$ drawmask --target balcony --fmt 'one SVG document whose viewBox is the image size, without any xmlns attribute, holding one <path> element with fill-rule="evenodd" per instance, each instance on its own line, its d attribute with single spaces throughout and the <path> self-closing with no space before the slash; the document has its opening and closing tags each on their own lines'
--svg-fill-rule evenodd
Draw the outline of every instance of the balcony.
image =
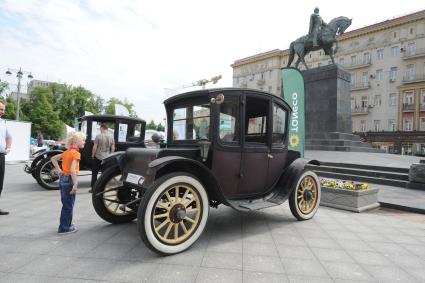
<svg viewBox="0 0 425 283">
<path fill-rule="evenodd" d="M 371 59 L 369 59 L 358 63 L 352 64 L 348 64 L 344 65 L 345 68 L 349 70 L 357 69 L 365 67 L 367 67 L 371 66 L 372 62 L 371 64 Z"/>
<path fill-rule="evenodd" d="M 403 112 L 413 112 L 415 108 L 415 105 L 414 104 L 404 103 L 403 102 L 402 108 Z"/>
<path fill-rule="evenodd" d="M 420 111 L 425 111 L 425 104 L 420 104 Z"/>
<path fill-rule="evenodd" d="M 408 76 L 403 77 L 403 81 L 402 79 L 403 84 L 408 84 L 412 83 L 425 82 L 425 74 L 414 74 L 416 75 Z"/>
<path fill-rule="evenodd" d="M 367 107 L 354 107 L 356 108 L 352 108 L 351 111 L 352 116 L 366 115 L 370 113 L 369 108 Z"/>
<path fill-rule="evenodd" d="M 370 82 L 363 82 L 361 83 L 355 84 L 351 84 L 350 86 L 350 90 L 353 91 L 369 89 L 371 86 Z"/>
<path fill-rule="evenodd" d="M 425 57 L 425 48 L 421 48 L 423 49 L 418 49 L 410 51 L 406 50 L 402 56 L 403 59 L 405 60 L 418 58 L 423 57 Z"/>
</svg>

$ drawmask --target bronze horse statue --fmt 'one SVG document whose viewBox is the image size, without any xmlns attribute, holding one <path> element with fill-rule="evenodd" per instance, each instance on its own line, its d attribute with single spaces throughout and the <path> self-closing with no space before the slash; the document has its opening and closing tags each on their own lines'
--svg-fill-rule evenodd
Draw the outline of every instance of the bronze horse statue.
<svg viewBox="0 0 425 283">
<path fill-rule="evenodd" d="M 341 16 L 333 19 L 326 26 L 322 28 L 318 35 L 318 47 L 313 47 L 312 38 L 307 35 L 301 37 L 297 39 L 290 44 L 289 51 L 289 58 L 287 66 L 288 68 L 292 63 L 296 53 L 298 57 L 294 67 L 298 68 L 299 63 L 302 62 L 307 69 L 309 68 L 305 62 L 304 58 L 309 52 L 318 50 L 323 49 L 326 55 L 329 55 L 331 59 L 333 64 L 335 64 L 334 59 L 334 55 L 337 51 L 338 47 L 338 43 L 336 39 L 336 34 L 340 35 L 344 33 L 347 28 L 351 25 L 352 19 L 345 17 Z M 336 43 L 335 49 L 332 48 L 334 43 Z"/>
</svg>

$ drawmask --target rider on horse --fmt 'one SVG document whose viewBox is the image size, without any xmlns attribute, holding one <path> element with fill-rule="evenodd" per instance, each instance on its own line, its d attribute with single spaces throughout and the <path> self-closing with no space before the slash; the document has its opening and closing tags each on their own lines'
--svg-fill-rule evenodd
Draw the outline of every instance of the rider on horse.
<svg viewBox="0 0 425 283">
<path fill-rule="evenodd" d="M 309 38 L 313 37 L 313 47 L 318 47 L 317 38 L 318 34 L 321 29 L 327 25 L 323 20 L 319 14 L 319 9 L 317 6 L 314 10 L 314 12 L 310 17 L 309 32 L 308 34 Z"/>
</svg>

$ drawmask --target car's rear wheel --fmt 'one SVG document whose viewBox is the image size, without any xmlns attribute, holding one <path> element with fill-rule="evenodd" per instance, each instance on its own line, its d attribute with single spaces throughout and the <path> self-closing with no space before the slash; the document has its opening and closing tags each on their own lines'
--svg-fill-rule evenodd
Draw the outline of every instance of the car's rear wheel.
<svg viewBox="0 0 425 283">
<path fill-rule="evenodd" d="M 131 188 L 125 187 L 121 178 L 121 172 L 119 166 L 112 166 L 105 170 L 98 179 L 93 189 L 92 198 L 92 203 L 97 214 L 104 220 L 113 224 L 128 223 L 135 219 L 138 215 L 131 208 L 123 206 L 132 200 L 131 193 Z"/>
<path fill-rule="evenodd" d="M 49 157 L 46 158 L 41 160 L 37 165 L 35 169 L 35 177 L 39 185 L 48 190 L 58 190 L 59 188 L 59 177 L 49 156 Z"/>
<path fill-rule="evenodd" d="M 209 210 L 209 205 L 208 196 L 206 190 L 200 181 L 193 176 L 183 172 L 178 172 L 165 175 L 157 180 L 147 191 L 143 198 L 138 210 L 138 228 L 140 236 L 146 245 L 152 250 L 158 253 L 168 255 L 179 253 L 189 248 L 202 234 L 207 222 Z"/>
<path fill-rule="evenodd" d="M 289 200 L 290 208 L 293 215 L 299 220 L 307 220 L 312 218 L 315 214 L 318 208 L 320 203 L 321 191 L 320 186 L 320 182 L 316 174 L 312 171 L 307 170 L 302 174 L 297 183 L 296 187 L 291 194 Z"/>
</svg>

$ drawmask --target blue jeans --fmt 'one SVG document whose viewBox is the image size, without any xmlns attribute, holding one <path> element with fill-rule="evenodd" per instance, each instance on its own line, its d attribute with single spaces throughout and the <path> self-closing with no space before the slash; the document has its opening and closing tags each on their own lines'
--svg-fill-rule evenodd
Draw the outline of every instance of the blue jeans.
<svg viewBox="0 0 425 283">
<path fill-rule="evenodd" d="M 60 219 L 60 224 L 57 232 L 69 232 L 72 222 L 73 214 L 73 209 L 75 201 L 75 194 L 71 195 L 70 192 L 72 190 L 73 184 L 71 176 L 61 176 L 60 179 L 60 184 L 59 182 L 61 197 L 62 207 Z"/>
</svg>

